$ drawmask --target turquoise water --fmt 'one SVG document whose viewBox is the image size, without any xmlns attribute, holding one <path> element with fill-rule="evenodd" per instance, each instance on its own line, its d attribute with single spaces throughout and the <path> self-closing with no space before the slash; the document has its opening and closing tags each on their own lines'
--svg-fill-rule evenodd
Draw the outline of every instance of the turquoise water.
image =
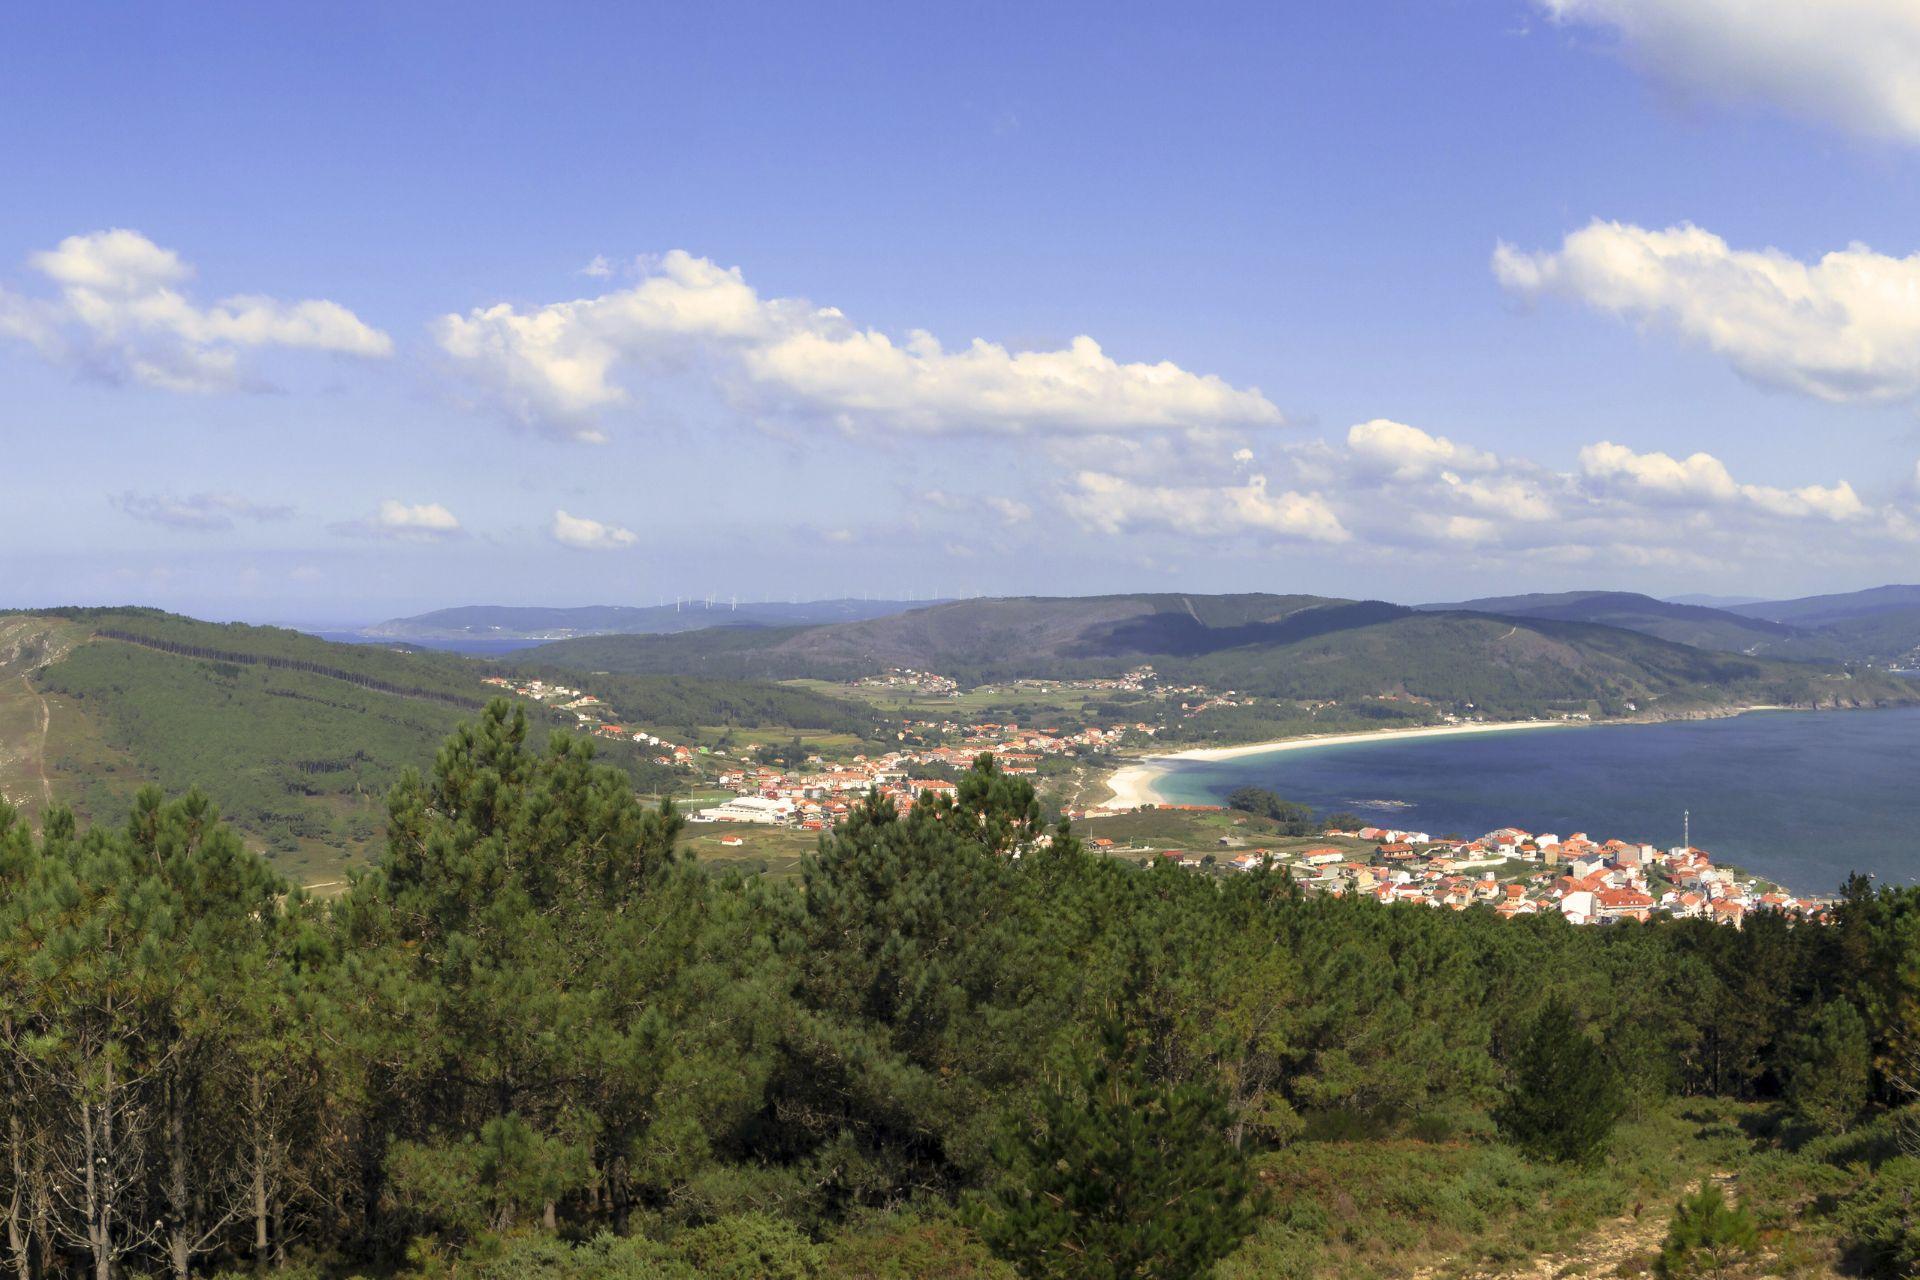
<svg viewBox="0 0 1920 1280">
<path fill-rule="evenodd" d="M 1538 730 L 1327 746 L 1226 761 L 1178 763 L 1155 786 L 1171 802 L 1212 803 L 1242 784 L 1262 786 L 1321 811 L 1348 809 L 1380 825 L 1445 834 L 1477 835 L 1501 826 L 1645 841 L 1664 847 L 1681 842 L 1683 811 L 1691 811 L 1692 842 L 1716 855 L 1806 894 L 1833 892 L 1854 869 L 1895 884 L 1920 880 L 1920 708 L 1840 712 L 1760 712 L 1719 720 Z"/>
</svg>

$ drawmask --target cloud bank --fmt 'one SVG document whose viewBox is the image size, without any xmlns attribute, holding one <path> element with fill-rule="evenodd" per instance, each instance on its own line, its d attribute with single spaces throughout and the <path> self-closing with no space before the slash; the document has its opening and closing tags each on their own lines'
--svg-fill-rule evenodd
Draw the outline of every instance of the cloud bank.
<svg viewBox="0 0 1920 1280">
<path fill-rule="evenodd" d="M 1121 363 L 1084 335 L 1053 351 L 1016 351 L 980 338 L 951 351 L 928 331 L 916 330 L 899 339 L 853 324 L 839 311 L 791 298 L 762 299 L 738 271 L 676 249 L 632 288 L 523 310 L 506 303 L 443 317 L 433 326 L 436 340 L 466 380 L 521 422 L 584 441 L 602 440 L 604 412 L 633 402 L 626 374 L 697 364 L 710 371 L 729 396 L 769 411 L 807 416 L 849 430 L 919 434 L 985 432 L 998 434 L 1119 432 L 1278 425 L 1282 414 L 1256 388 L 1235 388 L 1216 376 L 1191 373 L 1170 362 Z"/>
<path fill-rule="evenodd" d="M 95 377 L 182 392 L 209 392 L 262 387 L 243 369 L 242 352 L 270 348 L 328 352 L 375 359 L 392 354 L 392 340 L 339 304 L 326 300 L 283 302 L 259 295 L 236 295 L 202 307 L 182 291 L 194 272 L 178 255 L 131 230 L 117 229 L 67 237 L 56 248 L 31 255 L 28 265 L 56 289 L 56 297 L 30 297 L 0 287 L 0 336 L 27 342 L 50 360 L 75 366 Z"/>
<path fill-rule="evenodd" d="M 182 498 L 163 494 L 149 494 L 127 491 L 111 496 L 110 501 L 115 508 L 134 519 L 175 528 L 199 531 L 222 531 L 232 529 L 237 519 L 259 522 L 284 519 L 292 514 L 291 507 L 260 504 L 242 496 L 228 493 L 201 493 Z"/>
</svg>

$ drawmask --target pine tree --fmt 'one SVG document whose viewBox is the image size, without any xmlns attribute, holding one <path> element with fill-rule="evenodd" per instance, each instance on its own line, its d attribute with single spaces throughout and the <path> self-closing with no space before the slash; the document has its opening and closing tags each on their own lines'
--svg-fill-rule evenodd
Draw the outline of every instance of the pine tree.
<svg viewBox="0 0 1920 1280">
<path fill-rule="evenodd" d="M 1512 1065 L 1512 1081 L 1506 1101 L 1494 1117 L 1504 1133 L 1530 1155 L 1578 1164 L 1595 1163 L 1603 1156 L 1623 1101 L 1619 1082 L 1598 1045 L 1580 1030 L 1570 1007 L 1555 997 L 1541 1009 L 1525 1042 Z"/>
<path fill-rule="evenodd" d="M 1830 1131 L 1842 1130 L 1859 1114 L 1867 1102 L 1870 1083 L 1870 1049 L 1865 1021 L 1850 1002 L 1836 999 L 1821 1008 L 1806 1031 L 1789 1043 L 1785 1071 L 1787 1100 L 1803 1118 Z"/>
<path fill-rule="evenodd" d="M 1230 1109 L 1217 1089 L 1198 1083 L 1164 1086 L 1152 1080 L 1142 1054 L 1117 1022 L 1106 1027 L 1101 1050 L 1073 1081 L 1044 1089 L 1031 1128 L 1003 1141 L 997 1155 L 1004 1171 L 998 1184 L 976 1207 L 976 1221 L 988 1246 L 1030 1280 L 1120 1280 L 1134 1277 L 1179 1280 L 1203 1275 L 1238 1245 L 1253 1226 L 1252 1182 L 1245 1156 L 1225 1135 Z"/>
<path fill-rule="evenodd" d="M 1758 1230 L 1753 1217 L 1745 1208 L 1729 1204 L 1719 1186 L 1709 1181 L 1696 1193 L 1679 1202 L 1658 1260 L 1658 1273 L 1666 1280 L 1692 1280 L 1729 1275 L 1740 1260 L 1758 1246 Z"/>
</svg>

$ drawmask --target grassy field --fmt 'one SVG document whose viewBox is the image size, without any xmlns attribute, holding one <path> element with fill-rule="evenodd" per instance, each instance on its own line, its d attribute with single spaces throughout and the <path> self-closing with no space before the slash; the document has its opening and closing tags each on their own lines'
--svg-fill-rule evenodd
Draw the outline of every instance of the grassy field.
<svg viewBox="0 0 1920 1280">
<path fill-rule="evenodd" d="M 819 833 L 739 823 L 689 824 L 681 843 L 682 849 L 696 857 L 701 865 L 716 871 L 736 871 L 782 879 L 797 877 L 801 860 L 817 848 Z M 736 839 L 743 843 L 730 847 L 721 841 Z"/>
<path fill-rule="evenodd" d="M 1121 846 L 1229 855 L 1255 847 L 1283 851 L 1326 845 L 1326 840 L 1316 837 L 1289 837 L 1278 834 L 1279 825 L 1269 819 L 1235 811 L 1192 812 L 1164 809 L 1149 809 L 1129 813 L 1088 817 L 1074 824 L 1074 829 L 1083 839 L 1106 838 Z"/>
</svg>

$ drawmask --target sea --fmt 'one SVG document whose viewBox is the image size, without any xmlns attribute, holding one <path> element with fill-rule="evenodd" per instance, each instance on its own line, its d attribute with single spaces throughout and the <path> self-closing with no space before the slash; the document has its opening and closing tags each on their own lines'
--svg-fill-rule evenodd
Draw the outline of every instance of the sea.
<svg viewBox="0 0 1920 1280">
<path fill-rule="evenodd" d="M 1573 831 L 1673 847 L 1689 829 L 1693 845 L 1802 894 L 1833 894 L 1855 870 L 1895 885 L 1920 881 L 1920 708 L 1825 712 L 1753 712 L 1723 719 L 1561 728 L 1327 745 L 1220 761 L 1175 762 L 1153 785 L 1169 803 L 1218 803 L 1236 787 L 1255 784 L 1324 812 L 1349 810 L 1380 826 L 1472 837 L 1507 825 L 1565 836 Z"/>
</svg>

